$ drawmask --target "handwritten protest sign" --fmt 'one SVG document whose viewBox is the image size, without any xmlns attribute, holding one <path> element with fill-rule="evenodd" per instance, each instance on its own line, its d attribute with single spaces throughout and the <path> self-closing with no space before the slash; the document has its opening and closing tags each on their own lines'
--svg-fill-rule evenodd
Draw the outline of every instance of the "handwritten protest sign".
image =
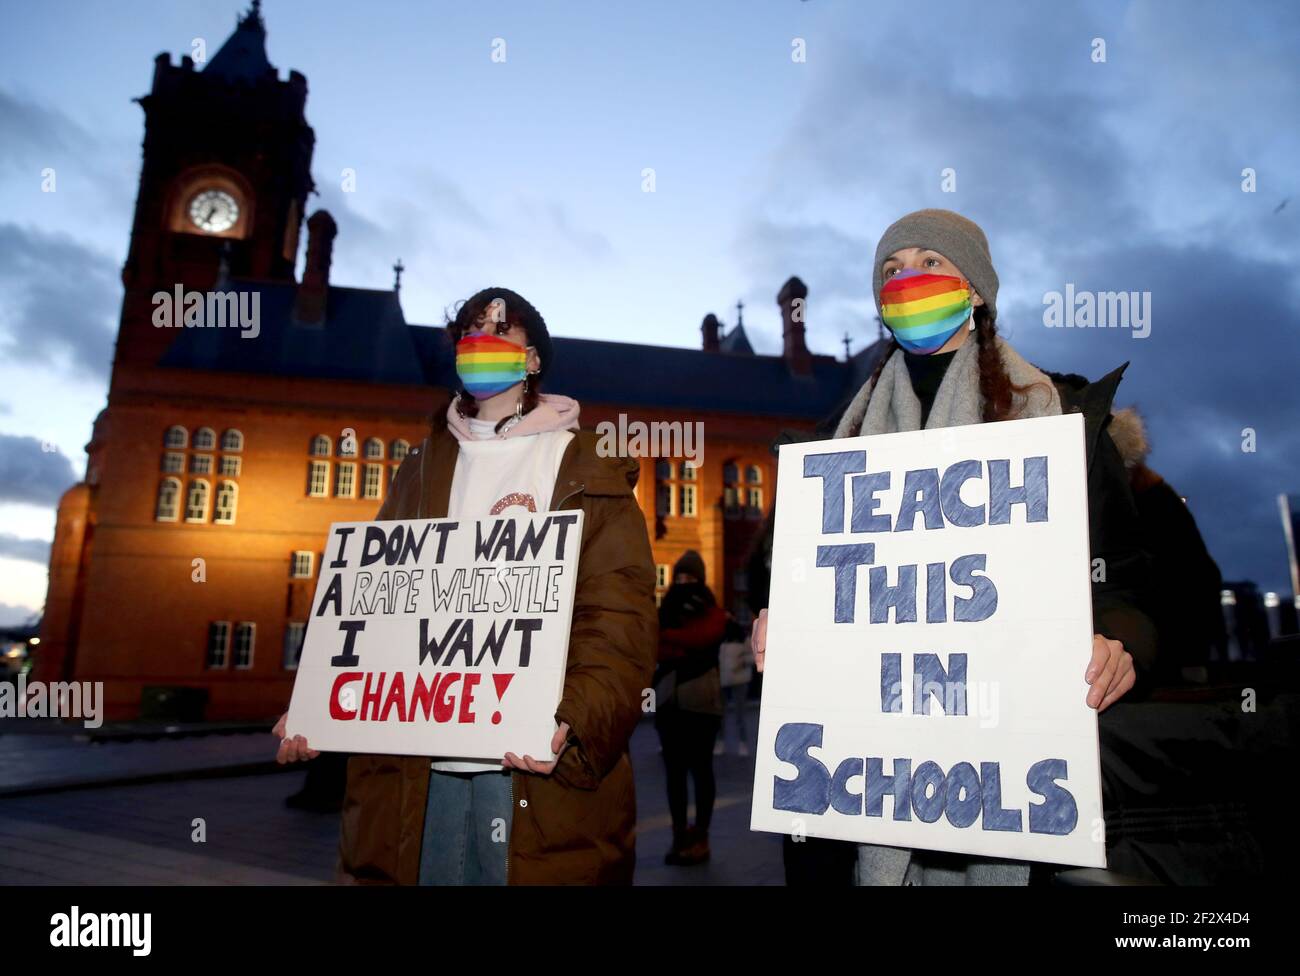
<svg viewBox="0 0 1300 976">
<path fill-rule="evenodd" d="M 582 511 L 495 516 L 479 520 L 416 520 L 332 524 L 290 705 L 287 729 L 321 750 L 499 760 L 509 751 L 547 762 L 564 680 L 582 528 Z"/>
<path fill-rule="evenodd" d="M 1084 673 L 1091 656 L 1090 570 L 1088 540 L 1085 454 L 1082 415 L 1075 415 L 787 445 L 780 452 L 767 648 L 751 826 L 755 829 L 913 848 L 1090 866 L 1105 866 L 1096 715 L 1085 703 Z"/>
</svg>

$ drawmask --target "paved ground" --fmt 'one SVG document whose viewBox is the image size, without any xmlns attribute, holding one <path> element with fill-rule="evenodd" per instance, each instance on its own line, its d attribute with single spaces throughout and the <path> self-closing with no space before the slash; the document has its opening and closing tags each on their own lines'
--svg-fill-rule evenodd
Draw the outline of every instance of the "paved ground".
<svg viewBox="0 0 1300 976">
<path fill-rule="evenodd" d="M 170 775 L 185 768 L 247 767 L 270 756 L 275 742 L 265 735 L 219 735 L 175 740 L 90 743 L 75 737 L 40 732 L 0 734 L 0 884 L 90 883 L 95 884 L 318 884 L 330 879 L 337 840 L 337 815 L 307 813 L 284 807 L 283 798 L 299 789 L 305 774 L 300 771 L 144 783 L 22 795 L 11 791 L 89 777 Z M 686 869 L 662 864 L 671 836 L 657 737 L 650 722 L 643 722 L 634 736 L 632 750 L 637 780 L 639 821 L 637 882 L 641 884 L 780 884 L 782 878 L 780 837 L 748 831 L 753 760 L 737 755 L 734 727 L 728 754 L 716 758 L 718 797 L 712 833 L 713 859 L 709 864 Z M 750 750 L 757 730 L 757 710 L 751 706 L 748 716 Z M 194 840 L 196 819 L 202 821 L 203 841 Z"/>
</svg>

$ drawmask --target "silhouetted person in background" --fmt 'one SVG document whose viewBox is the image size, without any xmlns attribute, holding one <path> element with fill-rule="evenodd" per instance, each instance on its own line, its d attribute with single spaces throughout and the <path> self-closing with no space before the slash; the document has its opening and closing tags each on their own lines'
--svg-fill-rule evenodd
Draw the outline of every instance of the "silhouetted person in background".
<svg viewBox="0 0 1300 976">
<path fill-rule="evenodd" d="M 674 565 L 672 585 L 664 595 L 659 610 L 659 661 L 655 676 L 656 703 L 655 722 L 662 746 L 674 840 L 664 863 L 686 865 L 702 863 L 710 858 L 708 835 L 716 793 L 712 751 L 721 725 L 723 708 L 719 669 L 719 646 L 727 629 L 728 617 L 705 584 L 705 569 L 701 555 L 690 549 Z M 695 783 L 696 823 L 688 825 L 688 776 Z"/>
</svg>

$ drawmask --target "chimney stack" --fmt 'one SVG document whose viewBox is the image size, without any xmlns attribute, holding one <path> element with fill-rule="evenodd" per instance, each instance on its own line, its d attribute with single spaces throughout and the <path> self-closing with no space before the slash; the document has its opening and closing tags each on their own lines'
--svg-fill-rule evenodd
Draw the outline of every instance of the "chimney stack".
<svg viewBox="0 0 1300 976">
<path fill-rule="evenodd" d="M 703 338 L 703 350 L 707 352 L 716 352 L 720 350 L 720 324 L 715 314 L 709 313 L 703 320 L 701 327 Z"/>
<path fill-rule="evenodd" d="M 333 242 L 337 234 L 337 225 L 328 211 L 318 210 L 307 220 L 308 240 L 305 266 L 302 281 L 298 288 L 294 314 L 295 321 L 307 324 L 322 324 L 325 320 Z"/>
<path fill-rule="evenodd" d="M 812 372 L 811 355 L 806 345 L 805 326 L 807 287 L 798 277 L 790 277 L 777 295 L 777 302 L 781 309 L 783 328 L 783 357 L 792 373 L 808 377 Z"/>
</svg>

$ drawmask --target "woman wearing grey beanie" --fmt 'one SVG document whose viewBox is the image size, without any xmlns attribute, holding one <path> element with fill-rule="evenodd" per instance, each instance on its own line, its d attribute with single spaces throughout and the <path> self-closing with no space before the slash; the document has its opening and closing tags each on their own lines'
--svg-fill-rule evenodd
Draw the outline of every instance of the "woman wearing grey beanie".
<svg viewBox="0 0 1300 976">
<path fill-rule="evenodd" d="M 1092 384 L 1045 373 L 1025 360 L 996 333 L 998 279 L 985 234 L 975 222 L 948 210 L 928 209 L 908 214 L 889 226 L 879 242 L 873 265 L 873 286 L 878 311 L 894 337 L 874 373 L 849 404 L 835 431 L 838 438 L 1056 415 L 1069 412 L 1085 414 L 1091 559 L 1105 559 L 1106 580 L 1092 583 L 1094 637 L 1092 658 L 1086 672 L 1088 706 L 1102 710 L 1130 691 L 1141 674 L 1155 662 L 1155 629 L 1140 606 L 1147 557 L 1140 548 L 1137 513 L 1122 460 L 1107 430 L 1113 398 L 1126 364 Z M 1030 864 L 864 844 L 858 846 L 856 881 L 862 885 L 1028 884 Z M 758 669 L 762 670 L 767 620 L 765 609 L 755 623 L 753 641 Z"/>
</svg>

